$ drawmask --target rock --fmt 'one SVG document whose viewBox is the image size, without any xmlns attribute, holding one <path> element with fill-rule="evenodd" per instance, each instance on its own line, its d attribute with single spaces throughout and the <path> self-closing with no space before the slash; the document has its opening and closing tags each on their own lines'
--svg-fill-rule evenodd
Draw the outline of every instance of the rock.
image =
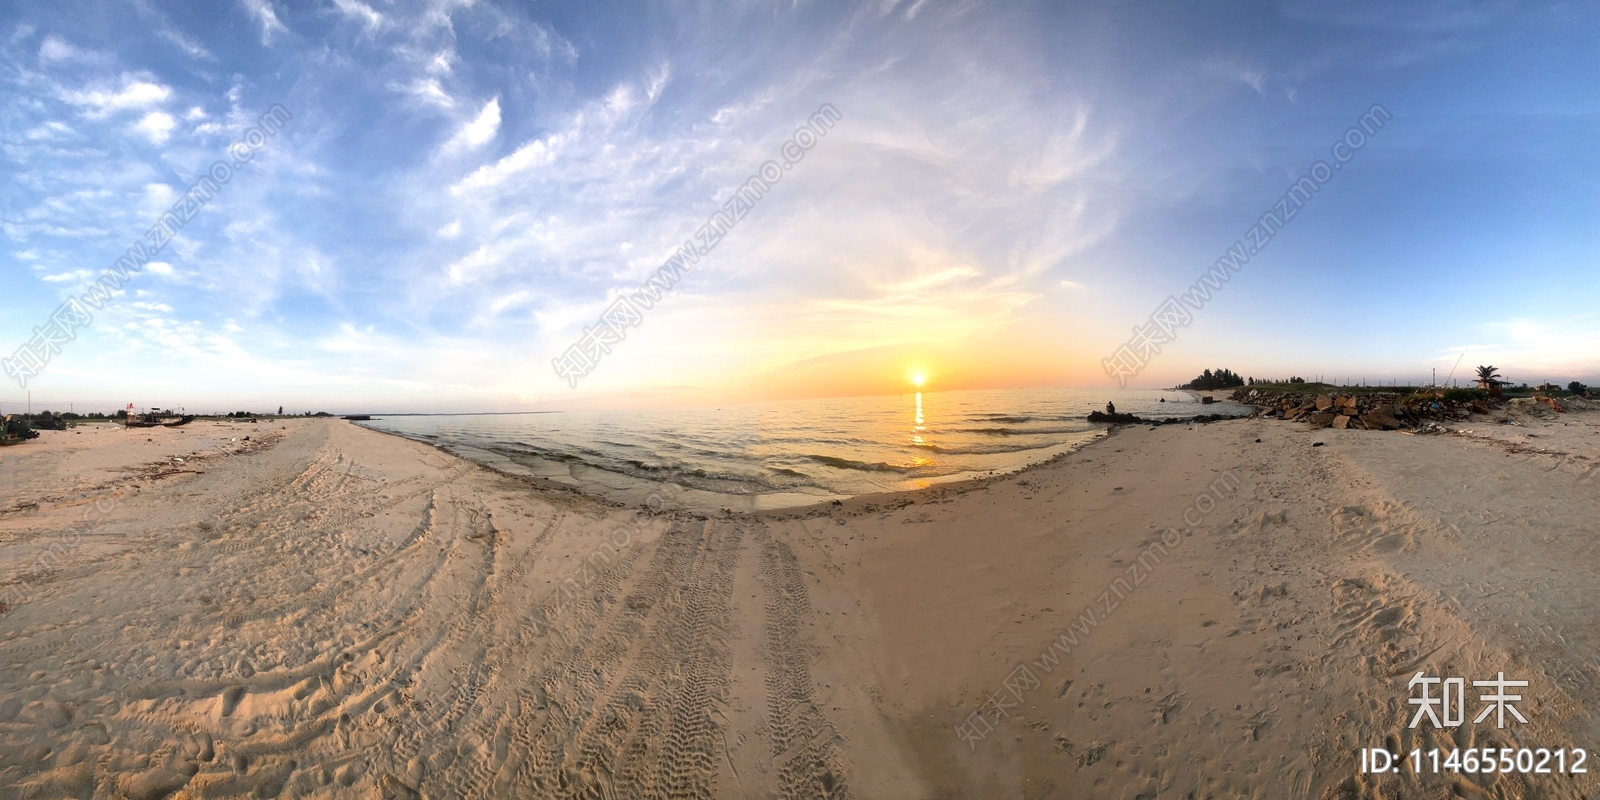
<svg viewBox="0 0 1600 800">
<path fill-rule="evenodd" d="M 1361 415 L 1360 420 L 1368 429 L 1378 429 L 1391 430 L 1400 428 L 1400 422 L 1386 411 L 1373 410 Z"/>
<path fill-rule="evenodd" d="M 1331 413 L 1319 413 L 1308 416 L 1307 420 L 1311 429 L 1317 429 L 1330 427 L 1334 422 L 1336 415 Z"/>
<path fill-rule="evenodd" d="M 1319 411 L 1325 411 L 1334 404 L 1333 399 L 1327 395 L 1318 395 L 1315 399 L 1316 409 Z"/>
<path fill-rule="evenodd" d="M 1088 421 L 1093 422 L 1120 424 L 1132 424 L 1146 422 L 1141 418 L 1132 414 L 1119 413 L 1109 414 L 1099 411 L 1093 411 L 1088 416 Z"/>
<path fill-rule="evenodd" d="M 1349 427 L 1352 417 L 1344 414 L 1338 414 L 1332 421 L 1332 427 L 1336 429 L 1345 429 Z"/>
</svg>

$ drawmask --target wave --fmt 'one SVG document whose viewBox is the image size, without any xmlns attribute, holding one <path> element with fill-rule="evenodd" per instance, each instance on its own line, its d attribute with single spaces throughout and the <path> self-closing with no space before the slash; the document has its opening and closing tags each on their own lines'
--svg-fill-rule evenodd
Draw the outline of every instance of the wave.
<svg viewBox="0 0 1600 800">
<path fill-rule="evenodd" d="M 1004 436 L 1027 435 L 1041 435 L 1079 433 L 1087 432 L 1091 429 L 1086 424 L 1080 427 L 1018 428 L 967 428 L 953 429 L 953 432 Z"/>
<path fill-rule="evenodd" d="M 908 473 L 913 472 L 918 468 L 914 467 L 892 465 L 885 462 L 870 463 L 831 456 L 813 454 L 806 457 L 819 463 L 839 469 L 843 469 L 873 472 L 891 472 Z"/>
<path fill-rule="evenodd" d="M 912 444 L 917 448 L 946 455 L 989 455 L 1020 452 L 1045 449 L 1056 445 L 1055 443 L 1034 446 L 1024 445 L 1013 446 L 995 445 L 985 446 L 981 445 L 966 447 L 937 445 L 929 443 Z"/>
</svg>

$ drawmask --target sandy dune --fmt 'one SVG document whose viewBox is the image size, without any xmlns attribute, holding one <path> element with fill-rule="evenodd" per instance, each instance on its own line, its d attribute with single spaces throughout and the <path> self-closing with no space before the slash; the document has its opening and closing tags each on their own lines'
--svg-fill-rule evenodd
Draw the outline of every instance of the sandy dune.
<svg viewBox="0 0 1600 800">
<path fill-rule="evenodd" d="M 1599 748 L 1600 558 L 1600 415 L 1587 412 L 1438 436 L 1323 430 L 1263 421 L 1125 429 L 1058 461 L 984 484 L 858 499 L 803 512 L 710 519 L 618 507 L 484 469 L 428 447 L 333 420 L 144 431 L 57 432 L 0 454 L 0 600 L 0 796 L 11 797 L 1434 797 L 1589 797 L 1600 785 L 1589 776 L 1358 776 L 1357 747 L 1516 746 Z M 1527 726 L 1407 730 L 1406 680 L 1418 670 L 1480 679 L 1501 671 L 1525 681 Z"/>
</svg>

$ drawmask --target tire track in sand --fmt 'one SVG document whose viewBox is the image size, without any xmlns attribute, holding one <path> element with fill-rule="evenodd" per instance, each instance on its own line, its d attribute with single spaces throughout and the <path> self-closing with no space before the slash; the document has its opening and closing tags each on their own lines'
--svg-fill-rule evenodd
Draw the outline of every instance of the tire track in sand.
<svg viewBox="0 0 1600 800">
<path fill-rule="evenodd" d="M 528 795 L 577 798 L 712 797 L 719 732 L 711 718 L 713 701 L 725 698 L 731 657 L 725 641 L 730 597 L 743 532 L 722 522 L 675 520 L 657 542 L 641 575 L 623 575 L 627 570 L 612 569 L 586 592 L 585 602 L 574 603 L 552 631 L 551 647 L 522 697 L 510 737 L 513 751 L 486 796 Z M 630 589 L 619 603 L 615 597 L 627 577 Z"/>
<path fill-rule="evenodd" d="M 785 798 L 848 798 L 846 763 L 838 735 L 813 698 L 809 656 L 802 642 L 802 626 L 811 613 L 804 573 L 790 546 L 772 538 L 764 527 L 755 537 L 760 548 L 760 581 L 765 593 L 766 627 L 763 653 L 766 666 L 767 728 L 781 795 Z"/>
</svg>

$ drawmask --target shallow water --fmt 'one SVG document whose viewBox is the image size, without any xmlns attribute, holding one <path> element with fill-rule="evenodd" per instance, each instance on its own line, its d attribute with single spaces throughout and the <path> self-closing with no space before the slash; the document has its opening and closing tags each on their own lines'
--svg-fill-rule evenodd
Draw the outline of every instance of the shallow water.
<svg viewBox="0 0 1600 800">
<path fill-rule="evenodd" d="M 1119 411 L 1149 417 L 1191 416 L 1201 413 L 1248 413 L 1250 408 L 1227 403 L 1202 406 L 1193 394 L 1147 390 L 1001 390 L 948 392 L 779 402 L 702 409 L 479 415 L 389 416 L 361 424 L 444 446 L 453 453 L 511 472 L 547 478 L 610 500 L 640 504 L 656 494 L 667 507 L 752 510 L 798 506 L 866 493 L 921 488 L 931 484 L 1017 470 L 1078 447 L 1102 434 L 1106 426 L 1087 423 L 1086 416 L 1112 399 Z"/>
</svg>

